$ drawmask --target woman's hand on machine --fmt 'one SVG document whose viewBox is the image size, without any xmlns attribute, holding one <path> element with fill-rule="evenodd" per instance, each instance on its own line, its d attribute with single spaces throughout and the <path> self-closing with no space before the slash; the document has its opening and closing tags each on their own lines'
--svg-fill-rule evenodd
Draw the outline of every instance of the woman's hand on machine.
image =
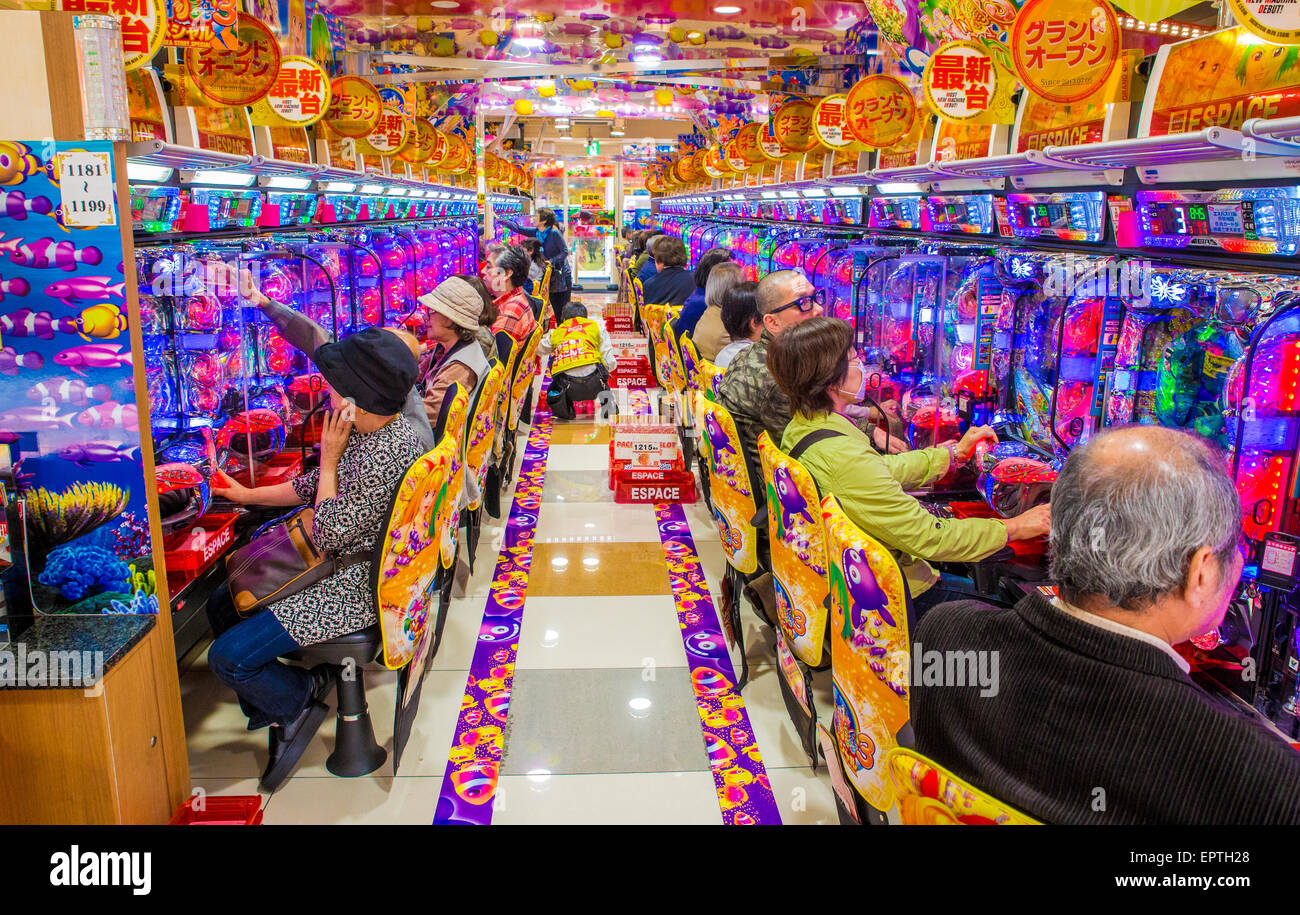
<svg viewBox="0 0 1300 915">
<path fill-rule="evenodd" d="M 222 471 L 218 470 L 212 478 L 211 483 L 213 491 L 232 502 L 243 505 L 249 504 L 253 499 L 253 490 L 244 486 Z"/>
<path fill-rule="evenodd" d="M 1027 540 L 1050 534 L 1050 504 L 1045 503 L 1032 508 L 1019 515 L 1004 520 L 1007 529 L 1008 541 Z"/>
<path fill-rule="evenodd" d="M 872 431 L 872 439 L 878 449 L 883 451 L 887 449 L 887 453 L 896 454 L 909 450 L 906 442 L 898 436 L 890 436 L 885 429 L 876 426 Z"/>
<path fill-rule="evenodd" d="M 959 461 L 963 464 L 969 460 L 974 453 L 977 445 L 982 441 L 988 440 L 992 445 L 998 443 L 998 437 L 992 428 L 988 426 L 970 427 L 956 444 L 956 455 Z"/>
</svg>

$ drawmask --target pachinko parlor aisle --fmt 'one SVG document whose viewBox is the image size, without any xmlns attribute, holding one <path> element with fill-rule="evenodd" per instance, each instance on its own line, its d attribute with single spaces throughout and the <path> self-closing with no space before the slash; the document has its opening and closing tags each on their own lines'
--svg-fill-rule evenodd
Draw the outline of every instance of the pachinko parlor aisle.
<svg viewBox="0 0 1300 915">
<path fill-rule="evenodd" d="M 205 840 L 187 825 L 422 826 L 861 825 L 901 843 L 926 841 L 914 825 L 1176 826 L 1168 849 L 1234 848 L 1218 858 L 1161 858 L 1159 842 L 1089 843 L 1082 882 L 1233 887 L 1268 869 L 1248 852 L 1258 835 L 1189 842 L 1186 828 L 1300 824 L 1300 270 L 1300 23 L 1293 3 L 1167 0 L 881 0 L 852 4 L 611 3 L 587 12 L 540 0 L 503 11 L 479 2 L 49 0 L 0 4 L 6 84 L 22 87 L 0 120 L 0 825 L 66 828 L 14 840 L 54 888 L 110 880 L 77 826 L 141 825 L 160 862 Z M 962 843 L 960 867 L 1054 847 L 1002 829 Z"/>
</svg>

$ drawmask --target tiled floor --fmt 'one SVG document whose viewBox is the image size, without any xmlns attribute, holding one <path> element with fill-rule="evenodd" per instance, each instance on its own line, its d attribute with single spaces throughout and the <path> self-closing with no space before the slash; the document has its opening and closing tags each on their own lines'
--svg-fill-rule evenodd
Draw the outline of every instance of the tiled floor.
<svg viewBox="0 0 1300 915">
<path fill-rule="evenodd" d="M 717 789 L 709 765 L 653 506 L 615 504 L 608 480 L 608 428 L 589 419 L 554 424 L 536 533 L 498 786 L 493 805 L 493 824 L 721 824 Z M 441 648 L 425 678 L 420 710 L 396 777 L 390 759 L 373 774 L 357 779 L 335 778 L 323 766 L 333 744 L 333 723 L 327 722 L 293 776 L 266 803 L 266 823 L 428 823 L 432 822 L 505 523 L 485 517 L 475 570 L 455 593 Z M 823 764 L 813 775 L 781 699 L 771 632 L 746 608 L 745 625 L 752 679 L 742 695 L 783 823 L 835 823 L 833 793 Z M 211 794 L 254 794 L 265 759 L 265 732 L 249 733 L 232 694 L 212 677 L 202 657 L 181 678 L 194 786 Z M 685 510 L 707 582 L 716 601 L 725 563 L 711 516 L 701 500 Z M 391 750 L 395 673 L 367 667 L 368 700 L 378 741 Z M 816 692 L 820 707 L 829 710 L 829 676 L 820 676 Z M 513 501 L 513 491 L 502 496 L 503 514 Z M 587 298 L 594 318 L 602 300 Z"/>
</svg>

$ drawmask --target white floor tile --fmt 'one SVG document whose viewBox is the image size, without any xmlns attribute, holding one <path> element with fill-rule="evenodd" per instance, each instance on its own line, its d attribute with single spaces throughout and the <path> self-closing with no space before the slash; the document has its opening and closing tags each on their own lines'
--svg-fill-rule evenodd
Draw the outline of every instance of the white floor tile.
<svg viewBox="0 0 1300 915">
<path fill-rule="evenodd" d="M 685 667 L 687 660 L 672 596 L 665 595 L 608 597 L 531 597 L 526 602 L 517 663 L 518 669 Z"/>
<path fill-rule="evenodd" d="M 657 521 L 650 506 L 626 504 L 562 502 L 547 502 L 542 505 L 535 539 L 535 543 L 599 541 L 660 543 Z"/>
<path fill-rule="evenodd" d="M 833 789 L 824 763 L 820 762 L 816 775 L 812 774 L 807 766 L 799 768 L 767 768 L 768 777 L 784 825 L 838 825 Z"/>
<path fill-rule="evenodd" d="M 427 825 L 432 823 L 442 778 L 398 777 L 379 777 L 354 779 L 314 778 L 293 778 L 277 791 L 266 811 L 264 825 L 300 824 L 305 825 Z"/>
<path fill-rule="evenodd" d="M 547 469 L 600 472 L 608 472 L 609 456 L 608 446 L 604 444 L 596 445 L 577 444 L 573 445 L 554 444 L 550 448 L 548 458 Z"/>
<path fill-rule="evenodd" d="M 602 825 L 645 824 L 720 825 L 722 821 L 712 773 L 700 772 L 603 775 L 543 775 L 501 777 L 498 786 L 493 825 Z"/>
</svg>

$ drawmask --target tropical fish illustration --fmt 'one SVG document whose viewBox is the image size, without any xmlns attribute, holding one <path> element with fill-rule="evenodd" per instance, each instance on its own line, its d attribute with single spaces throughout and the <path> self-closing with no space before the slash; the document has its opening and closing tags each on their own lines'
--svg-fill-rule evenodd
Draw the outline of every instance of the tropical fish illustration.
<svg viewBox="0 0 1300 915">
<path fill-rule="evenodd" d="M 52 401 L 58 404 L 68 403 L 84 407 L 89 405 L 91 401 L 107 401 L 113 398 L 111 388 L 105 384 L 90 385 L 81 379 L 69 379 L 64 376 L 56 377 L 36 384 L 28 390 L 27 397 L 38 402 Z"/>
<path fill-rule="evenodd" d="M 114 296 L 125 299 L 125 282 L 111 283 L 111 277 L 101 276 L 74 277 L 49 284 L 45 289 L 45 295 L 59 300 L 69 307 L 73 307 L 78 302 L 91 302 L 107 300 Z"/>
<path fill-rule="evenodd" d="M 0 428 L 16 431 L 49 430 L 61 428 L 72 428 L 73 413 L 58 415 L 52 409 L 42 406 L 26 406 L 0 412 Z"/>
<path fill-rule="evenodd" d="M 90 407 L 78 414 L 77 420 L 80 424 L 97 428 L 122 428 L 132 431 L 138 430 L 138 413 L 136 405 L 119 403 L 113 399 L 104 403 Z"/>
<path fill-rule="evenodd" d="M 76 332 L 76 320 L 69 318 L 56 318 L 48 311 L 34 311 L 24 308 L 0 316 L 0 332 L 7 336 L 18 337 L 36 337 L 42 339 L 52 339 L 57 332 Z"/>
<path fill-rule="evenodd" d="M 132 357 L 130 352 L 122 352 L 122 344 L 105 344 L 96 343 L 82 345 L 64 350 L 54 356 L 54 363 L 72 369 L 76 374 L 85 375 L 81 369 L 90 368 L 113 368 L 131 365 Z M 5 371 L 3 361 L 0 359 L 0 371 Z M 40 364 L 34 364 L 32 368 L 39 368 Z"/>
<path fill-rule="evenodd" d="M 777 466 L 774 471 L 774 486 L 781 509 L 782 531 L 789 531 L 793 518 L 802 517 L 810 526 L 814 521 L 808 511 L 808 503 L 799 491 L 797 485 L 785 467 Z"/>
<path fill-rule="evenodd" d="M 85 308 L 75 322 L 77 332 L 85 339 L 93 337 L 100 339 L 110 339 L 117 336 L 127 328 L 126 317 L 116 304 L 100 304 Z"/>
<path fill-rule="evenodd" d="M 887 609 L 889 602 L 888 597 L 879 586 L 874 572 L 860 550 L 850 548 L 843 551 L 843 560 L 846 582 L 851 600 L 849 617 L 853 631 L 863 631 L 867 628 L 868 612 L 875 610 L 885 623 L 891 627 L 899 625 Z"/>
<path fill-rule="evenodd" d="M 30 284 L 21 277 L 6 280 L 0 275 L 0 301 L 4 301 L 6 295 L 21 296 L 27 295 L 30 291 Z"/>
<path fill-rule="evenodd" d="M 70 272 L 77 270 L 78 264 L 97 265 L 102 262 L 103 254 L 97 247 L 91 246 L 80 248 L 72 241 L 43 238 L 30 242 L 20 238 L 13 238 L 0 242 L 0 252 L 8 254 L 11 262 L 20 266 L 38 269 L 60 269 Z"/>
<path fill-rule="evenodd" d="M 58 457 L 87 469 L 92 463 L 106 463 L 124 461 L 137 463 L 140 459 L 140 449 L 134 445 L 97 441 L 73 444 L 61 449 L 57 453 Z"/>
<path fill-rule="evenodd" d="M 53 209 L 51 201 L 46 196 L 38 196 L 30 199 L 21 191 L 9 191 L 4 194 L 3 199 L 4 215 L 11 219 L 21 221 L 26 219 L 29 212 L 34 212 L 41 215 L 49 215 Z"/>
<path fill-rule="evenodd" d="M 29 147 L 22 143 L 10 141 L 0 141 L 0 185 L 19 185 L 27 178 L 44 169 L 40 159 L 31 153 Z"/>
<path fill-rule="evenodd" d="M 0 373 L 11 376 L 17 374 L 20 368 L 39 369 L 44 365 L 44 358 L 37 352 L 29 352 L 25 354 L 19 354 L 12 346 L 5 346 L 0 351 Z"/>
</svg>

